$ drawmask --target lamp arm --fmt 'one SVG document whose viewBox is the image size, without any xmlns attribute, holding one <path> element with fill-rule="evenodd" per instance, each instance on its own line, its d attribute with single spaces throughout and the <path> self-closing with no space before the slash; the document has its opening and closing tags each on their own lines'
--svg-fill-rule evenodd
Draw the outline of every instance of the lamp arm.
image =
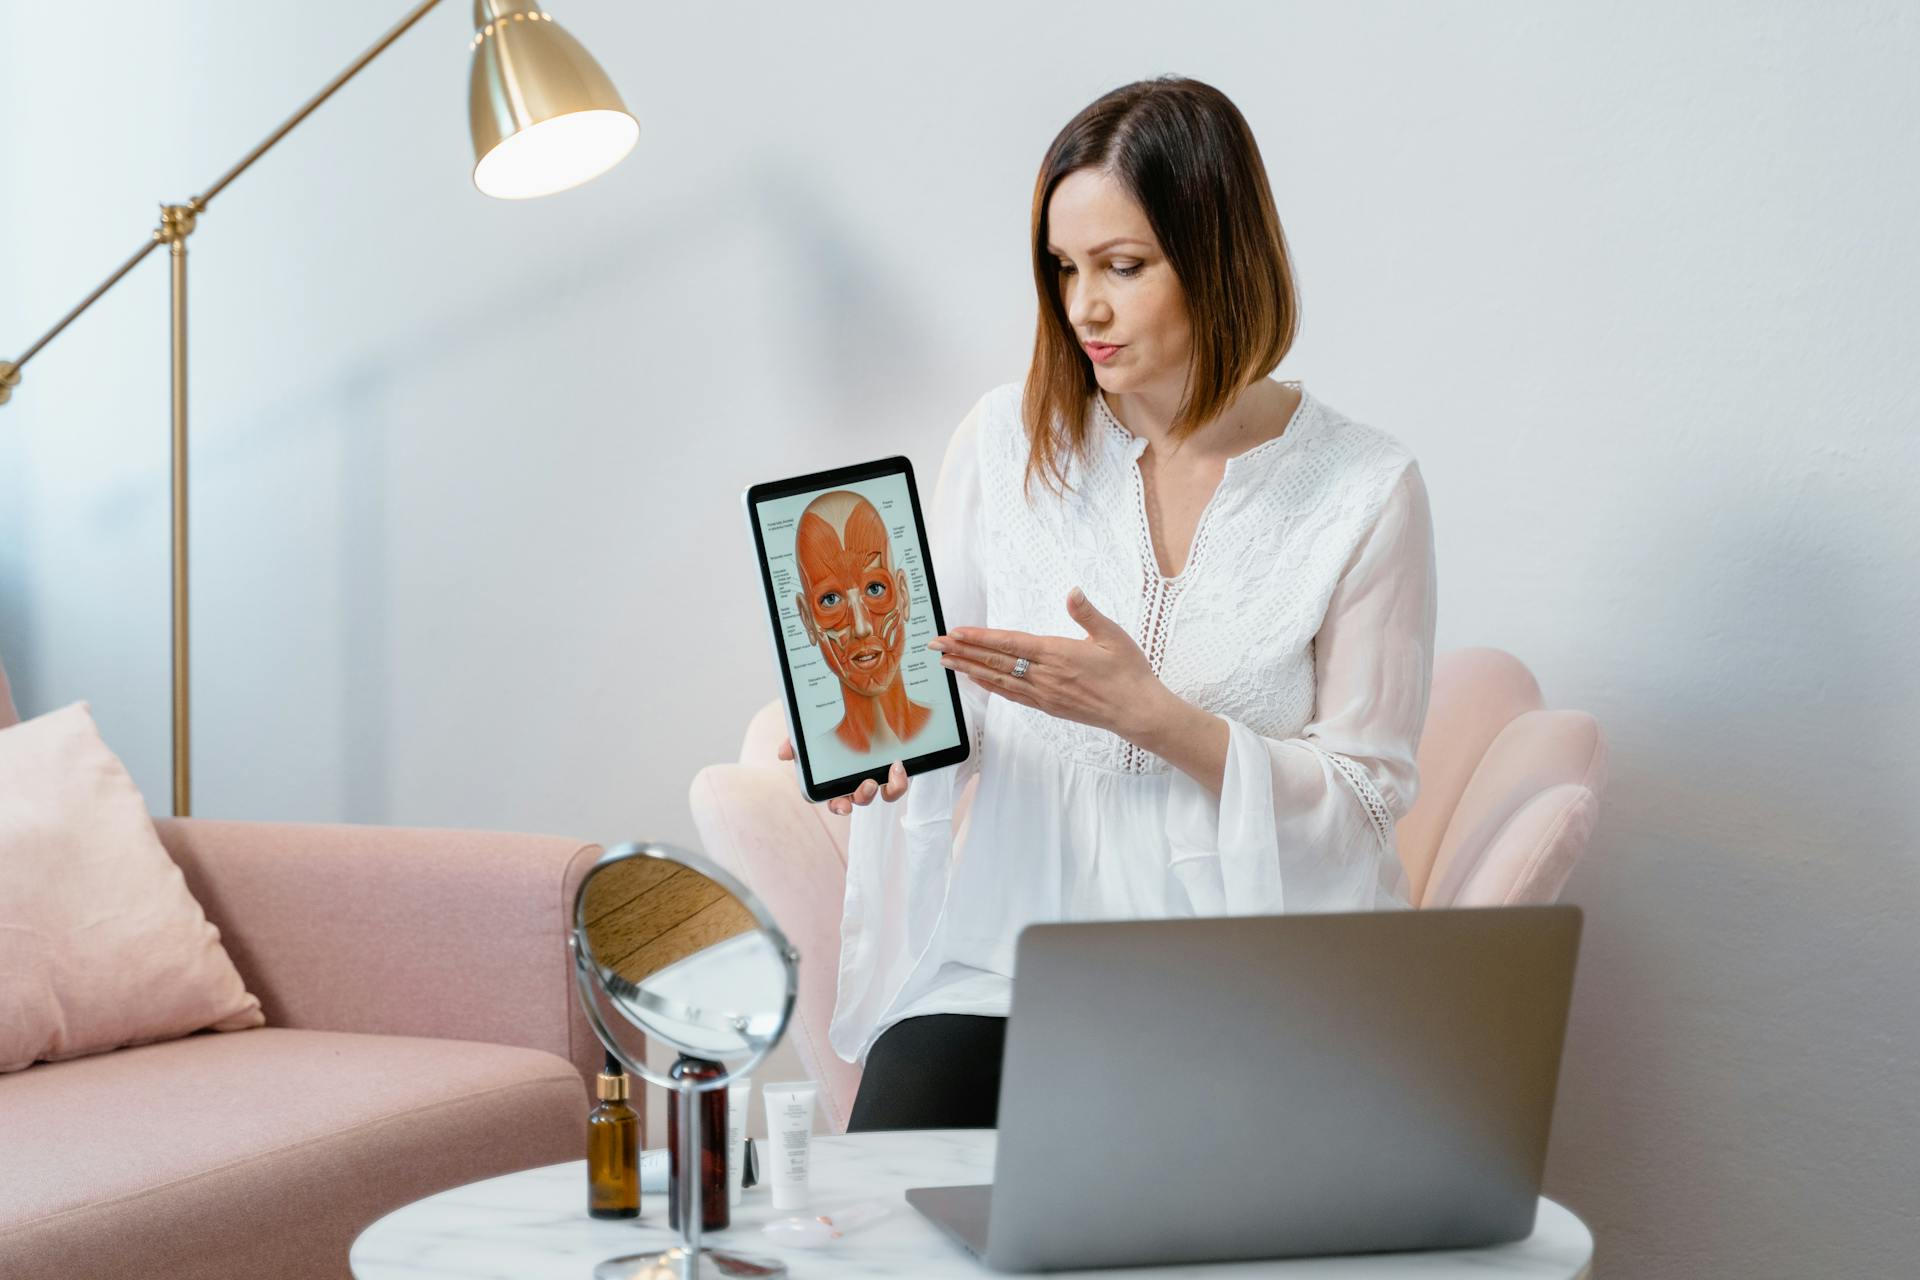
<svg viewBox="0 0 1920 1280">
<path fill-rule="evenodd" d="M 220 192 L 357 73 L 407 31 L 441 0 L 423 0 L 397 23 L 204 192 L 175 208 L 187 211 L 188 217 L 170 211 L 145 245 L 13 362 L 0 360 L 0 404 L 5 404 L 19 379 L 19 370 L 57 335 L 117 283 L 155 247 L 182 239 L 193 230 L 194 219 Z"/>
<path fill-rule="evenodd" d="M 130 257 L 100 285 L 33 344 L 14 363 L 0 363 L 0 376 L 22 367 L 68 325 L 137 265 L 146 255 L 163 242 L 157 230 L 139 250 Z M 0 404 L 5 400 L 4 391 L 0 391 Z"/>
<path fill-rule="evenodd" d="M 440 0 L 423 0 L 419 4 L 292 115 L 272 134 L 258 145 L 221 177 L 201 196 L 189 202 L 201 210 L 243 171 L 314 111 L 330 96 L 400 37 L 430 10 L 438 4 Z"/>
</svg>

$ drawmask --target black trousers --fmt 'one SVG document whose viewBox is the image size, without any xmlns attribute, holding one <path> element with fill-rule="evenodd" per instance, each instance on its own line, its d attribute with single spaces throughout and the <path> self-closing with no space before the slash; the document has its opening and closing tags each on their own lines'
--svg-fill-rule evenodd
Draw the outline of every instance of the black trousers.
<svg viewBox="0 0 1920 1280">
<path fill-rule="evenodd" d="M 996 1125 L 1006 1018 L 979 1015 L 935 1014 L 907 1019 L 888 1028 L 870 1050 L 848 1124 L 848 1132 L 884 1130 L 960 1128 L 992 1128 Z"/>
</svg>

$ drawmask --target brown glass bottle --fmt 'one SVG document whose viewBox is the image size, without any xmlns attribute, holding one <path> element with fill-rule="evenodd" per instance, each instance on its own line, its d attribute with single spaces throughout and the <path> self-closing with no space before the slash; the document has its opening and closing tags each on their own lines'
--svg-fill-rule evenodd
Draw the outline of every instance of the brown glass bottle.
<svg viewBox="0 0 1920 1280">
<path fill-rule="evenodd" d="M 730 1225 L 727 1180 L 727 1104 L 725 1088 L 694 1094 L 694 1105 L 699 1108 L 699 1147 L 697 1176 L 701 1203 L 701 1231 L 722 1230 Z M 680 1229 L 680 1147 L 679 1126 L 680 1098 L 676 1095 L 668 1105 L 669 1193 L 669 1228 Z M 719 1063 L 682 1054 L 673 1065 L 669 1074 L 673 1078 L 711 1079 L 724 1074 L 725 1068 Z"/>
<path fill-rule="evenodd" d="M 596 1091 L 599 1103 L 588 1116 L 588 1145 L 589 1215 L 596 1218 L 620 1219 L 637 1217 L 640 1213 L 639 1118 L 628 1102 L 629 1080 L 617 1061 L 609 1057 L 605 1069 L 597 1076 Z"/>
</svg>

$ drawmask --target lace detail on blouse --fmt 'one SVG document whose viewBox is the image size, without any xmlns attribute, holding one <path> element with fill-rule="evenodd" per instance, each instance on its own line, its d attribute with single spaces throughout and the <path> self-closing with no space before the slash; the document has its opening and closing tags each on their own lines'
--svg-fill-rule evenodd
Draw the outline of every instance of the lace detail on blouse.
<svg viewBox="0 0 1920 1280">
<path fill-rule="evenodd" d="M 1345 755 L 1315 748 L 1322 758 L 1333 764 L 1353 790 L 1366 812 L 1384 853 L 1392 858 L 1397 858 L 1394 830 L 1395 818 L 1385 800 L 1366 772 Z"/>
<path fill-rule="evenodd" d="M 1021 490 L 1027 442 L 1012 395 L 983 421 L 978 443 L 984 501 L 980 517 L 990 627 L 1080 638 L 1084 633 L 1065 610 L 1073 586 L 1133 636 L 1162 682 L 1185 700 L 1278 740 L 1299 735 L 1313 714 L 1315 687 L 1312 642 L 1344 569 L 1412 457 L 1392 436 L 1338 414 L 1302 390 L 1300 405 L 1283 434 L 1229 459 L 1218 488 L 1202 512 L 1186 562 L 1174 578 L 1161 575 L 1153 549 L 1138 458 L 1147 444 L 1120 425 L 1096 394 L 1095 426 L 1086 456 L 1069 458 L 1064 497 L 1035 483 L 1031 504 Z M 1008 702 L 1004 709 L 1066 760 L 1129 774 L 1168 772 L 1167 762 L 1109 732 Z"/>
<path fill-rule="evenodd" d="M 1196 529 L 1182 573 L 1171 578 L 1160 572 L 1147 511 L 1144 479 L 1137 465 L 1138 449 L 1130 452 L 1137 508 L 1138 551 L 1142 567 L 1141 625 L 1136 639 L 1156 676 L 1162 672 L 1171 617 L 1186 579 L 1186 572 L 1201 551 L 1206 523 L 1204 511 Z M 1131 449 L 1135 438 L 1113 416 L 1103 396 L 1095 396 L 1096 413 L 1104 430 L 1119 436 L 1116 442 Z M 1151 754 L 1131 743 L 1123 743 L 1122 768 L 1126 773 L 1153 773 Z"/>
</svg>

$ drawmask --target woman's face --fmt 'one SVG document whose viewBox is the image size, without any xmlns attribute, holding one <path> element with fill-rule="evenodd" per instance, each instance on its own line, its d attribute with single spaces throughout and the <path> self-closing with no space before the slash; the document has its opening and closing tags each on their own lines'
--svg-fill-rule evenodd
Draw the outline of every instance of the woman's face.
<svg viewBox="0 0 1920 1280">
<path fill-rule="evenodd" d="M 1184 393 L 1191 351 L 1191 329 L 1182 287 L 1156 239 L 1144 210 L 1114 178 L 1099 170 L 1085 169 L 1070 173 L 1056 185 L 1047 206 L 1048 250 L 1056 260 L 1061 299 L 1070 323 L 1103 391 L 1117 395 L 1152 389 L 1172 400 Z"/>
</svg>

